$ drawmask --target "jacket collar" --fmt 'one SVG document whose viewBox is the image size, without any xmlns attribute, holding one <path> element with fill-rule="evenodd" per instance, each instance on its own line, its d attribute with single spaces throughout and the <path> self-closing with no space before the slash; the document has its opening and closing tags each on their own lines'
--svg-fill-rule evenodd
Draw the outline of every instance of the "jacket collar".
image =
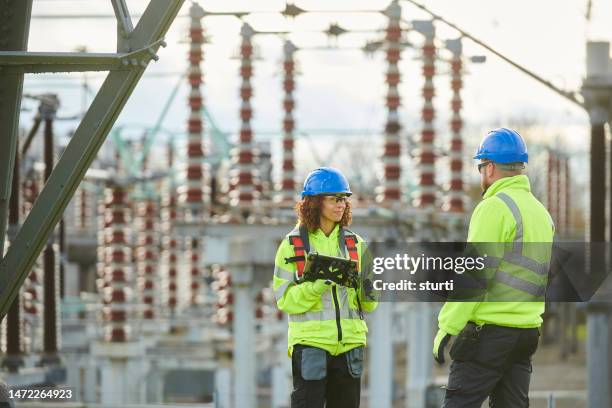
<svg viewBox="0 0 612 408">
<path fill-rule="evenodd" d="M 328 239 L 337 238 L 339 231 L 339 225 L 337 222 L 334 228 L 331 232 L 329 236 L 326 236 L 324 232 L 319 228 L 313 233 L 313 237 L 319 239 Z"/>
<path fill-rule="evenodd" d="M 500 179 L 494 182 L 486 191 L 483 195 L 483 200 L 490 197 L 505 189 L 516 189 L 523 190 L 529 192 L 531 191 L 530 183 L 528 177 L 525 175 L 515 175 L 517 176 L 505 177 Z"/>
</svg>

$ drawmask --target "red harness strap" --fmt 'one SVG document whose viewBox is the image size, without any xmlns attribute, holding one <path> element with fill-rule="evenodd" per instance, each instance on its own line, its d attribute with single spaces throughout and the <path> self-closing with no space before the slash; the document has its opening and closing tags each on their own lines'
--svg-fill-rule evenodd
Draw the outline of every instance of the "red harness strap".
<svg viewBox="0 0 612 408">
<path fill-rule="evenodd" d="M 305 265 L 305 248 L 302 240 L 300 236 L 289 236 L 290 243 L 294 248 L 296 267 L 296 278 L 299 279 L 302 277 Z"/>
<path fill-rule="evenodd" d="M 356 244 L 356 240 L 354 236 L 346 236 L 345 239 L 345 244 L 349 254 L 350 259 L 359 262 L 358 250 L 357 249 Z"/>
</svg>

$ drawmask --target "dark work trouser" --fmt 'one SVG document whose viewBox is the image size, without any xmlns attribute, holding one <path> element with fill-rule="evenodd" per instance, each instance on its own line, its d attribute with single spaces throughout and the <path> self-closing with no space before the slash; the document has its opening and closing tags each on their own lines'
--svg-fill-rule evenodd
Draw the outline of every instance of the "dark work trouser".
<svg viewBox="0 0 612 408">
<path fill-rule="evenodd" d="M 291 395 L 291 408 L 358 408 L 360 400 L 360 379 L 363 363 L 363 347 L 336 356 L 332 356 L 324 350 L 309 346 L 297 345 L 293 348 L 292 361 L 293 383 L 293 391 Z"/>
<path fill-rule="evenodd" d="M 451 351 L 452 361 L 443 408 L 480 408 L 487 397 L 489 397 L 489 406 L 495 408 L 525 408 L 529 406 L 528 393 L 532 369 L 531 358 L 536 351 L 539 339 L 539 330 L 535 328 L 531 329 L 512 328 L 492 325 L 484 325 L 481 330 L 475 342 L 462 349 L 461 344 L 453 344 Z M 461 335 L 455 339 L 460 340 Z"/>
</svg>

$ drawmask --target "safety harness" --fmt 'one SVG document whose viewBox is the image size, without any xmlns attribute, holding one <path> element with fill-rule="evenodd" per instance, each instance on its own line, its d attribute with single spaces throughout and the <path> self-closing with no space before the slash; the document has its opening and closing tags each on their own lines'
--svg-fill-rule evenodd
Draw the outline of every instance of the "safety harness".
<svg viewBox="0 0 612 408">
<path fill-rule="evenodd" d="M 307 227 L 301 224 L 299 228 L 295 228 L 288 236 L 289 242 L 294 248 L 294 257 L 285 258 L 285 263 L 296 263 L 296 271 L 294 281 L 300 281 L 304 271 L 306 256 L 310 251 L 310 246 Z M 359 256 L 357 246 L 357 236 L 350 230 L 340 227 L 339 233 L 340 235 L 340 241 L 344 241 L 344 246 L 343 250 L 345 257 L 348 253 L 349 259 L 359 262 Z M 360 318 L 363 319 L 363 313 L 360 300 L 358 287 L 354 287 Z"/>
</svg>

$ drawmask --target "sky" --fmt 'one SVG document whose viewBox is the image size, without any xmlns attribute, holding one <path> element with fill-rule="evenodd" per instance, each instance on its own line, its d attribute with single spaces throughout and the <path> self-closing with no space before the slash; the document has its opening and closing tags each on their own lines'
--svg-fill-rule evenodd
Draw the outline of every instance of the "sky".
<svg viewBox="0 0 612 408">
<path fill-rule="evenodd" d="M 375 152 L 379 151 L 386 114 L 384 105 L 386 64 L 381 53 L 368 56 L 358 49 L 367 41 L 381 38 L 387 19 L 377 11 L 386 7 L 390 1 L 366 0 L 302 0 L 294 3 L 304 9 L 328 12 L 311 12 L 293 19 L 286 19 L 276 11 L 284 9 L 285 1 L 267 0 L 249 1 L 212 0 L 200 3 L 208 11 L 260 10 L 244 19 L 258 31 L 292 31 L 285 36 L 302 48 L 335 45 L 337 49 L 315 51 L 304 49 L 296 54 L 300 74 L 297 79 L 296 116 L 298 131 L 309 133 L 311 138 L 298 138 L 298 174 L 305 172 L 329 156 L 334 160 L 348 161 L 356 148 Z M 578 91 L 585 71 L 585 41 L 590 40 L 612 40 L 612 2 L 592 0 L 591 20 L 585 18 L 588 0 L 460 0 L 429 0 L 425 4 L 432 10 L 520 64 L 564 89 Z M 484 55 L 487 61 L 482 64 L 467 63 L 463 91 L 466 150 L 473 149 L 487 130 L 499 126 L 523 126 L 528 144 L 549 145 L 574 153 L 585 152 L 588 145 L 588 117 L 584 111 L 468 40 L 463 40 L 465 57 Z M 91 52 L 114 52 L 116 44 L 115 23 L 113 19 L 42 18 L 51 15 L 90 14 L 112 15 L 112 8 L 108 0 L 34 0 L 29 42 L 29 51 L 72 51 L 84 45 Z M 235 17 L 209 16 L 203 22 L 211 42 L 205 46 L 205 83 L 203 88 L 206 105 L 221 129 L 235 135 L 238 129 L 239 85 L 237 52 L 241 22 Z M 142 134 L 142 127 L 153 125 L 187 64 L 187 26 L 190 19 L 178 17 L 165 38 L 169 46 L 159 51 L 160 60 L 150 65 L 117 121 L 135 137 Z M 284 37 L 267 35 L 255 36 L 257 55 L 253 85 L 254 128 L 257 140 L 271 139 L 274 158 L 279 156 L 282 92 L 280 63 Z M 423 40 L 417 33 L 408 32 L 405 37 L 418 48 L 405 48 L 402 54 L 400 91 L 403 105 L 400 113 L 405 139 L 419 131 L 422 81 L 418 47 Z M 82 74 L 27 75 L 24 87 L 26 93 L 57 92 L 61 101 L 60 116 L 67 117 L 80 113 L 83 105 Z M 444 148 L 448 135 L 450 93 L 448 65 L 440 60 L 435 81 L 436 127 L 440 148 Z M 182 85 L 163 125 L 180 133 L 185 129 L 188 86 Z M 318 32 L 334 22 L 348 29 L 373 31 L 348 34 L 333 40 Z M 401 1 L 405 23 L 430 17 L 405 1 Z M 436 27 L 438 41 L 458 37 L 458 33 L 438 21 Z M 21 125 L 27 128 L 37 104 L 25 99 Z M 87 81 L 95 92 L 104 79 L 104 73 L 89 73 Z M 148 2 L 139 0 L 126 0 L 132 14 L 140 14 Z M 57 123 L 57 134 L 64 134 L 77 125 L 73 120 Z M 578 174 L 586 174 L 586 163 L 579 160 L 573 163 Z M 376 171 L 365 177 L 378 178 L 382 168 L 376 164 Z M 191 2 L 187 1 L 179 15 L 186 15 Z M 185 137 L 178 133 L 173 136 L 180 142 Z M 440 57 L 449 57 L 445 50 L 439 50 Z M 352 131 L 340 136 L 335 130 Z"/>
</svg>

